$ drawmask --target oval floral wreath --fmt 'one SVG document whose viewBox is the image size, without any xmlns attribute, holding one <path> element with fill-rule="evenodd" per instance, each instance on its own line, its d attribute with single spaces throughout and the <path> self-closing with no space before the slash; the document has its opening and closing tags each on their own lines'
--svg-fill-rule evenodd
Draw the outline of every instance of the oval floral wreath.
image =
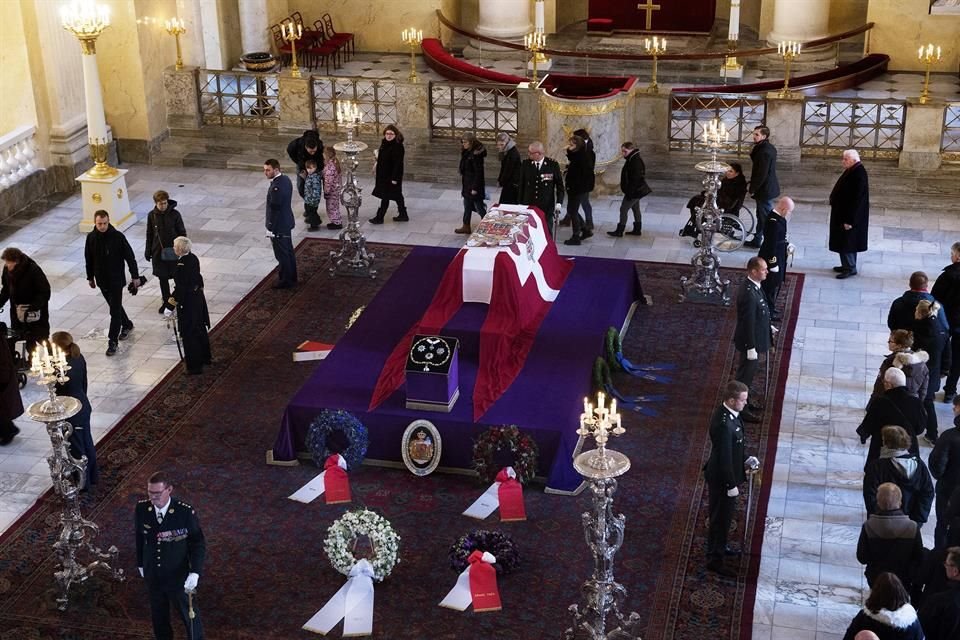
<svg viewBox="0 0 960 640">
<path fill-rule="evenodd" d="M 356 468 L 362 463 L 367 451 L 369 439 L 367 428 L 352 414 L 343 410 L 323 410 L 311 424 L 309 428 L 306 440 L 306 445 L 316 463 L 320 468 L 324 467 L 325 460 L 334 453 L 340 453 L 346 461 L 350 471 Z M 344 451 L 333 451 L 327 445 L 327 438 L 334 431 L 340 432 L 348 444 Z"/>
<path fill-rule="evenodd" d="M 472 552 L 476 550 L 489 552 L 496 557 L 496 561 L 493 565 L 498 574 L 508 574 L 515 570 L 520 564 L 520 555 L 515 543 L 510 536 L 500 532 L 485 530 L 474 530 L 458 539 L 451 547 L 449 553 L 452 568 L 458 572 L 462 572 L 469 565 L 468 559 Z"/>
<path fill-rule="evenodd" d="M 516 425 L 493 426 L 482 434 L 474 441 L 473 452 L 473 465 L 483 482 L 492 482 L 500 468 L 494 464 L 494 456 L 499 450 L 507 449 L 515 455 L 512 465 L 521 483 L 527 482 L 535 477 L 538 467 L 538 448 L 536 443 L 529 435 L 522 433 Z"/>
<path fill-rule="evenodd" d="M 324 544 L 324 548 L 333 568 L 345 576 L 349 576 L 350 571 L 358 560 L 353 554 L 352 550 L 358 537 L 364 534 L 369 538 L 373 549 L 373 557 L 367 558 L 374 570 L 374 579 L 379 582 L 388 576 L 399 561 L 399 536 L 386 519 L 374 512 L 366 509 L 347 511 L 330 525 Z"/>
<path fill-rule="evenodd" d="M 622 344 L 620 334 L 617 328 L 610 326 L 605 335 L 605 354 L 608 365 L 614 370 L 623 370 L 619 362 L 617 357 L 622 351 Z"/>
</svg>

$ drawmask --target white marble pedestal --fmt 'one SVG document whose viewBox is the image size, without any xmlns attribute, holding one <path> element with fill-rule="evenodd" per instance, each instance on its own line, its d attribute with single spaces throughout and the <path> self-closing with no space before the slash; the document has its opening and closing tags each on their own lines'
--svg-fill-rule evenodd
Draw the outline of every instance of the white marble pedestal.
<svg viewBox="0 0 960 640">
<path fill-rule="evenodd" d="M 131 208 L 125 180 L 126 169 L 115 169 L 116 174 L 106 177 L 92 177 L 89 171 L 77 177 L 76 181 L 81 182 L 82 204 L 82 218 L 78 226 L 78 230 L 85 233 L 94 229 L 94 213 L 100 209 L 109 212 L 111 224 L 119 230 L 123 230 L 136 223 L 136 217 Z"/>
</svg>

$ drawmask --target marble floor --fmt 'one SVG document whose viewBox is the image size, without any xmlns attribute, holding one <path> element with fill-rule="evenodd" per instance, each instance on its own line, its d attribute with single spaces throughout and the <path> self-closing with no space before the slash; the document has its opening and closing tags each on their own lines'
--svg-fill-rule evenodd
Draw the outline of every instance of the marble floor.
<svg viewBox="0 0 960 640">
<path fill-rule="evenodd" d="M 924 268 L 933 278 L 948 261 L 949 245 L 960 237 L 960 217 L 932 196 L 919 196 L 895 208 L 874 204 L 870 232 L 871 251 L 862 256 L 861 276 L 838 282 L 830 270 L 837 258 L 825 248 L 828 211 L 824 201 L 836 176 L 802 168 L 796 181 L 786 172 L 781 182 L 798 203 L 789 236 L 798 248 L 794 269 L 806 273 L 776 462 L 763 461 L 772 487 L 755 614 L 755 639 L 838 640 L 863 599 L 865 584 L 854 551 L 864 512 L 859 488 L 865 450 L 853 434 L 885 347 L 885 318 L 890 301 L 904 290 L 910 272 Z M 0 245 L 20 247 L 43 267 L 52 284 L 51 316 L 54 330 L 72 331 L 89 362 L 94 435 L 98 440 L 178 362 L 169 328 L 157 313 L 159 289 L 151 280 L 138 296 L 124 299 L 136 327 L 115 358 L 105 357 L 107 309 L 99 294 L 86 285 L 83 263 L 84 237 L 75 230 L 81 203 L 73 196 L 0 222 Z M 177 201 L 203 269 L 212 320 L 220 320 L 275 264 L 262 228 L 264 179 L 258 172 L 131 166 L 127 178 L 131 202 L 141 221 L 126 231 L 138 257 L 143 253 L 145 218 L 154 191 L 163 188 Z M 564 254 L 686 263 L 692 253 L 689 241 L 678 237 L 689 193 L 652 196 L 644 200 L 644 236 L 614 239 L 602 232 L 616 225 L 618 198 L 596 197 L 593 210 L 599 233 L 580 247 L 559 247 Z M 455 186 L 411 183 L 404 185 L 412 221 L 363 228 L 371 241 L 460 247 L 463 239 L 452 232 L 460 222 L 460 194 Z M 21 435 L 0 451 L 0 530 L 5 530 L 51 485 L 45 455 L 50 442 L 39 424 L 20 418 Z M 33 383 L 22 393 L 26 404 L 41 398 L 40 389 Z M 750 254 L 744 250 L 725 259 L 730 266 L 744 263 Z M 950 424 L 949 406 L 937 403 L 942 427 Z M 373 208 L 368 198 L 361 213 L 368 218 Z M 691 168 L 691 193 L 699 179 Z M 312 235 L 333 238 L 334 232 L 325 230 Z M 790 182 L 812 186 L 790 191 Z M 301 238 L 305 228 L 299 224 L 294 235 Z"/>
</svg>

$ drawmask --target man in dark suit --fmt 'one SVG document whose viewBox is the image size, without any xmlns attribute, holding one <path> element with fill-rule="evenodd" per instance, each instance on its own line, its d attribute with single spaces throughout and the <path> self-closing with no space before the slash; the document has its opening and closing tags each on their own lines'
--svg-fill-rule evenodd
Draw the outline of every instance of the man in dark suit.
<svg viewBox="0 0 960 640">
<path fill-rule="evenodd" d="M 626 226 L 628 212 L 632 210 L 634 219 L 633 229 L 626 234 L 631 235 L 642 236 L 642 220 L 640 208 L 640 200 L 652 192 L 645 179 L 645 165 L 638 150 L 632 142 L 626 142 L 621 145 L 621 154 L 624 159 L 624 164 L 621 170 L 620 187 L 624 195 L 620 207 L 620 215 L 617 227 L 614 231 L 606 232 L 611 237 L 623 237 Z"/>
<path fill-rule="evenodd" d="M 194 620 L 189 618 L 190 606 L 187 594 L 195 592 L 205 559 L 205 541 L 194 507 L 172 497 L 173 487 L 166 474 L 158 472 L 150 476 L 147 484 L 148 500 L 138 501 L 135 514 L 136 549 L 138 572 L 145 579 L 149 595 L 154 633 L 156 640 L 172 640 L 173 632 L 170 622 L 170 604 L 175 606 L 185 626 L 187 639 L 203 640 L 203 629 L 197 607 L 193 604 Z"/>
<path fill-rule="evenodd" d="M 295 224 L 291 203 L 292 193 L 292 185 L 290 179 L 281 173 L 279 163 L 276 159 L 268 159 L 264 164 L 264 174 L 270 181 L 266 201 L 265 226 L 273 248 L 274 254 L 279 266 L 278 282 L 274 284 L 273 288 L 283 289 L 293 287 L 297 282 L 297 269 L 291 234 Z"/>
<path fill-rule="evenodd" d="M 565 192 L 561 170 L 558 162 L 551 158 L 545 157 L 543 143 L 536 141 L 528 146 L 528 159 L 522 162 L 521 168 L 519 190 L 519 203 L 528 206 L 535 206 L 542 210 L 547 220 L 547 233 L 552 234 L 554 217 L 563 202 Z"/>
<path fill-rule="evenodd" d="M 837 279 L 845 279 L 857 274 L 857 253 L 868 249 L 869 198 L 868 177 L 857 151 L 851 149 L 843 152 L 842 163 L 844 170 L 831 192 L 829 200 L 831 208 L 829 224 L 829 250 L 839 254 L 841 265 L 835 268 Z"/>
<path fill-rule="evenodd" d="M 707 569 L 727 577 L 736 577 L 736 572 L 724 565 L 724 555 L 739 555 L 739 551 L 727 547 L 727 537 L 735 509 L 735 500 L 739 493 L 738 485 L 746 481 L 746 467 L 759 468 L 759 461 L 754 457 L 746 458 L 744 448 L 744 432 L 741 414 L 748 402 L 748 388 L 741 382 L 729 381 L 724 389 L 722 404 L 714 412 L 710 425 L 711 453 L 704 470 L 708 489 L 709 513 L 709 523 L 707 547 Z"/>
<path fill-rule="evenodd" d="M 781 193 L 776 170 L 777 150 L 769 141 L 770 129 L 765 126 L 754 127 L 753 134 L 754 145 L 750 153 L 752 164 L 751 176 L 748 187 L 749 192 L 756 202 L 757 223 L 754 238 L 745 245 L 756 249 L 761 246 L 765 229 L 766 219 L 773 207 L 775 200 Z"/>
<path fill-rule="evenodd" d="M 768 266 L 768 276 L 761 284 L 761 288 L 765 294 L 771 315 L 771 320 L 779 320 L 776 308 L 776 299 L 781 286 L 785 279 L 788 248 L 787 233 L 787 225 L 795 206 L 794 201 L 790 198 L 785 196 L 778 199 L 776 204 L 768 216 L 764 233 L 764 240 L 757 255 L 766 261 Z"/>
<path fill-rule="evenodd" d="M 735 346 L 742 355 L 735 378 L 749 388 L 759 367 L 759 354 L 767 353 L 771 346 L 771 325 L 770 314 L 765 295 L 761 289 L 761 284 L 768 275 L 768 265 L 762 257 L 752 257 L 747 264 L 747 276 L 741 284 L 736 303 L 737 319 L 734 338 Z M 747 411 L 742 418 L 748 422 L 759 422 L 760 418 L 757 414 Z M 750 409 L 759 409 L 757 405 L 752 405 Z"/>
<path fill-rule="evenodd" d="M 124 266 L 128 267 L 131 276 L 133 289 L 138 288 L 141 283 L 135 255 L 124 234 L 111 225 L 108 212 L 104 210 L 99 210 L 94 213 L 95 229 L 88 233 L 85 244 L 85 259 L 87 280 L 90 288 L 99 288 L 109 307 L 110 319 L 106 356 L 114 356 L 117 352 L 118 340 L 125 340 L 134 326 L 122 307 L 122 294 L 126 282 Z"/>
</svg>

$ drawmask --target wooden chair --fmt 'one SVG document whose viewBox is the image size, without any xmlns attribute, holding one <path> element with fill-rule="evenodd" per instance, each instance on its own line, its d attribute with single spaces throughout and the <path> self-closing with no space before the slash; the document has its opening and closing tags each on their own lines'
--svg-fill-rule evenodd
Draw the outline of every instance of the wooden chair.
<svg viewBox="0 0 960 640">
<path fill-rule="evenodd" d="M 289 65 L 292 61 L 292 48 L 290 44 L 283 39 L 281 24 L 280 23 L 269 26 L 277 51 L 283 66 Z"/>
<path fill-rule="evenodd" d="M 355 54 L 355 41 L 354 34 L 350 32 L 337 32 L 334 28 L 331 15 L 325 12 L 321 18 L 323 25 L 323 29 L 327 38 L 328 42 L 342 48 L 346 54 L 351 55 Z"/>
<path fill-rule="evenodd" d="M 335 69 L 339 67 L 339 60 L 340 52 L 338 47 L 326 41 L 322 29 L 311 44 L 303 49 L 304 60 L 305 64 L 311 71 L 320 64 L 324 64 L 326 69 L 326 74 L 330 76 L 330 61 L 333 60 Z"/>
</svg>

